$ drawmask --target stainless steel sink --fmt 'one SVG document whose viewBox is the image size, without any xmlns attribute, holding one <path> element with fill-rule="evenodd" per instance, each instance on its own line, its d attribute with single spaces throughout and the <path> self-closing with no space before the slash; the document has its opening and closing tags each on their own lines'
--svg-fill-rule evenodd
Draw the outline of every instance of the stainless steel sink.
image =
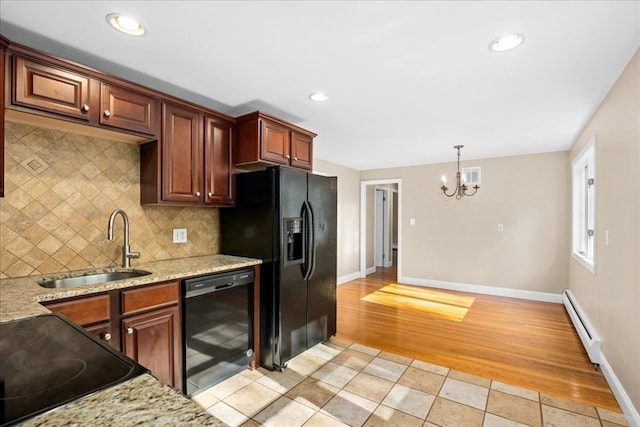
<svg viewBox="0 0 640 427">
<path fill-rule="evenodd" d="M 40 282 L 39 285 L 45 288 L 70 288 L 82 286 L 99 284 L 109 282 L 152 274 L 150 272 L 141 270 L 128 270 L 126 271 L 118 271 L 95 273 L 80 276 L 68 277 Z"/>
</svg>

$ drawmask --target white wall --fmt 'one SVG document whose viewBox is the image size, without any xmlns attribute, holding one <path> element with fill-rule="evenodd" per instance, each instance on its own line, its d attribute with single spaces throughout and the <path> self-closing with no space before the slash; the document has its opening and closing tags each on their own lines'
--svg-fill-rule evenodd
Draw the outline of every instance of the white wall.
<svg viewBox="0 0 640 427">
<path fill-rule="evenodd" d="M 314 159 L 314 172 L 338 177 L 338 230 L 337 268 L 338 284 L 351 280 L 359 277 L 360 239 L 359 225 L 360 221 L 360 175 L 359 171 L 315 158 Z"/>
<path fill-rule="evenodd" d="M 462 167 L 477 166 L 482 167 L 482 182 L 478 195 L 457 200 L 444 197 L 439 187 L 441 175 L 446 174 L 450 176 L 455 172 L 455 162 L 440 164 L 362 171 L 361 180 L 402 178 L 402 207 L 401 266 L 403 279 L 407 282 L 434 281 L 487 286 L 555 294 L 560 294 L 568 282 L 570 171 L 567 152 L 550 153 L 478 160 L 463 162 Z M 498 224 L 504 224 L 504 232 L 497 232 Z M 410 225 L 410 218 L 415 218 L 415 226 Z"/>
<path fill-rule="evenodd" d="M 602 351 L 608 363 L 628 394 L 629 404 L 635 407 L 636 422 L 640 425 L 640 314 L 638 306 L 640 302 L 640 50 L 634 56 L 625 70 L 577 139 L 570 152 L 570 160 L 576 156 L 593 135 L 597 135 L 596 158 L 596 271 L 594 275 L 572 258 L 569 271 L 569 286 L 603 341 Z M 610 243 L 605 244 L 604 234 L 607 229 L 610 234 Z"/>
</svg>

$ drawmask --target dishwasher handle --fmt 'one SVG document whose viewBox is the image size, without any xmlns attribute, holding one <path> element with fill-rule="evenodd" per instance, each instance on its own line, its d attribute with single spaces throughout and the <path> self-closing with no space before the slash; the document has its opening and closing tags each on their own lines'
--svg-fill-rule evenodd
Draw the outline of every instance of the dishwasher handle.
<svg viewBox="0 0 640 427">
<path fill-rule="evenodd" d="M 190 298 L 223 290 L 244 285 L 253 284 L 254 280 L 254 274 L 253 270 L 247 270 L 239 272 L 198 277 L 191 279 L 184 280 L 184 294 L 185 298 Z"/>
</svg>

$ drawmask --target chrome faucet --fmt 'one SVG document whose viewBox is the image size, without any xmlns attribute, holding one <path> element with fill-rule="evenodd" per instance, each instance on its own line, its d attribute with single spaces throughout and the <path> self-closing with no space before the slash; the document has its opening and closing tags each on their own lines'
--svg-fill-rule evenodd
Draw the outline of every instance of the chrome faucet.
<svg viewBox="0 0 640 427">
<path fill-rule="evenodd" d="M 140 258 L 140 252 L 130 252 L 129 235 L 129 223 L 127 215 L 122 209 L 115 209 L 111 214 L 109 219 L 108 230 L 108 239 L 113 241 L 113 229 L 115 218 L 119 214 L 123 217 L 124 225 L 124 240 L 122 248 L 122 267 L 130 268 L 130 258 Z"/>
</svg>

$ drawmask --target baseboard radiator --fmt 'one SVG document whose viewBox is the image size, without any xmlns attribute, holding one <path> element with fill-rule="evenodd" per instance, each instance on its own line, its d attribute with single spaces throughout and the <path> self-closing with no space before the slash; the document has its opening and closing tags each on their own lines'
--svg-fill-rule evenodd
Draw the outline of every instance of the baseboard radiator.
<svg viewBox="0 0 640 427">
<path fill-rule="evenodd" d="M 585 314 L 584 314 L 570 290 L 567 289 L 563 292 L 562 297 L 563 303 L 582 342 L 591 362 L 598 366 L 600 362 L 601 348 L 601 341 L 596 331 L 590 324 Z"/>
</svg>

